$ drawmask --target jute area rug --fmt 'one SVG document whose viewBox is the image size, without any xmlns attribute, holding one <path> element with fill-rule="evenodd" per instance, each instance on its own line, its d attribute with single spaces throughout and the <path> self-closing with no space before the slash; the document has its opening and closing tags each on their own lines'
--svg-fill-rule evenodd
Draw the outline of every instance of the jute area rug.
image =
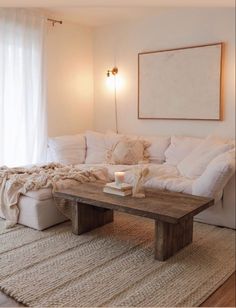
<svg viewBox="0 0 236 308">
<path fill-rule="evenodd" d="M 160 262 L 153 259 L 153 236 L 154 226 L 153 221 L 124 214 L 117 214 L 113 223 L 107 225 L 80 236 L 72 235 L 71 230 L 71 224 L 67 222 L 41 232 L 20 226 L 10 230 L 4 230 L 2 220 L 0 220 L 0 289 L 18 301 L 28 306 L 42 306 L 46 307 L 61 306 L 73 307 L 90 306 L 191 306 L 198 306 L 235 271 L 235 234 L 233 230 L 197 223 L 194 227 L 194 242 L 166 262 Z"/>
</svg>

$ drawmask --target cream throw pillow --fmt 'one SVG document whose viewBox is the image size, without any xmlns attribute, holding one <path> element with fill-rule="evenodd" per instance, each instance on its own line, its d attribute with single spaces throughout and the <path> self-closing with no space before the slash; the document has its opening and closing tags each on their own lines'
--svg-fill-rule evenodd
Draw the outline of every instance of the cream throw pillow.
<svg viewBox="0 0 236 308">
<path fill-rule="evenodd" d="M 133 140 L 125 139 L 120 141 L 113 147 L 113 149 L 109 152 L 108 153 L 107 162 L 113 164 L 128 165 L 132 165 L 142 163 L 147 163 L 148 161 L 147 147 L 151 144 L 143 140 Z"/>
<path fill-rule="evenodd" d="M 87 131 L 85 137 L 86 135 L 86 142 L 87 146 L 86 159 L 85 163 L 90 164 L 98 164 L 105 163 L 106 161 L 107 153 L 111 151 L 115 144 L 116 145 L 118 141 L 122 139 L 122 135 L 114 134 L 111 133 L 105 134 L 93 131 Z"/>
<path fill-rule="evenodd" d="M 178 136 L 172 136 L 171 139 L 171 143 L 170 145 L 165 152 L 165 158 L 166 162 L 170 165 L 176 166 L 187 156 L 202 142 L 202 139 L 194 137 Z"/>
<path fill-rule="evenodd" d="M 218 156 L 210 162 L 203 174 L 194 181 L 192 187 L 192 194 L 201 196 L 212 197 L 217 201 L 222 197 L 224 187 L 233 175 L 235 172 L 235 148 L 222 154 Z"/>
<path fill-rule="evenodd" d="M 194 149 L 188 156 L 177 165 L 177 167 L 181 174 L 189 178 L 195 178 L 201 176 L 204 171 L 207 167 L 210 162 L 219 155 L 224 153 L 228 151 L 233 148 L 233 144 L 227 143 L 227 140 L 223 140 L 213 136 L 208 136 L 205 140 L 201 142 L 199 146 Z"/>
<path fill-rule="evenodd" d="M 170 137 L 166 136 L 142 136 L 141 139 L 146 141 L 150 143 L 150 145 L 147 150 L 149 157 L 150 162 L 153 163 L 162 164 L 165 160 L 165 152 L 169 146 L 171 141 Z"/>
</svg>

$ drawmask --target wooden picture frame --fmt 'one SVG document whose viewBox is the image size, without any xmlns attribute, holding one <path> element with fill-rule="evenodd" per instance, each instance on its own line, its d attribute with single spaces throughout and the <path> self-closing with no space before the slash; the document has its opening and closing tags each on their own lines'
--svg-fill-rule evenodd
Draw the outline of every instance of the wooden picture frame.
<svg viewBox="0 0 236 308">
<path fill-rule="evenodd" d="M 164 119 L 187 120 L 200 120 L 219 121 L 223 119 L 222 106 L 222 64 L 223 42 L 170 49 L 144 52 L 138 53 L 138 119 Z"/>
</svg>

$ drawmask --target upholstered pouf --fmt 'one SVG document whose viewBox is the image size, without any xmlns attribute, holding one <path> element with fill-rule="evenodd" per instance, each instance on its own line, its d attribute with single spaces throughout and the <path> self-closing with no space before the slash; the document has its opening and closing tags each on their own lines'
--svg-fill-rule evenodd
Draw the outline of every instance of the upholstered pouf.
<svg viewBox="0 0 236 308">
<path fill-rule="evenodd" d="M 59 212 L 52 197 L 52 193 L 51 189 L 41 189 L 38 191 L 30 191 L 25 195 L 21 196 L 18 205 L 20 212 L 18 223 L 38 230 L 43 230 L 56 224 L 63 222 L 68 219 Z M 4 214 L 0 212 L 0 217 L 4 218 Z"/>
</svg>

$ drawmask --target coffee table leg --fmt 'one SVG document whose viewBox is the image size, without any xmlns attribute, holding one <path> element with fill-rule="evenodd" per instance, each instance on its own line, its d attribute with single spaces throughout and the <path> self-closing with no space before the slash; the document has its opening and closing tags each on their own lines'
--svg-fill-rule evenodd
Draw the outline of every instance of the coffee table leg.
<svg viewBox="0 0 236 308">
<path fill-rule="evenodd" d="M 107 209 L 101 208 L 86 204 L 75 202 L 72 206 L 72 232 L 77 235 L 82 234 L 89 231 L 93 229 L 104 225 L 113 221 L 113 211 Z"/>
<path fill-rule="evenodd" d="M 155 221 L 155 259 L 160 260 L 158 261 L 163 261 L 174 255 L 178 251 L 192 242 L 193 230 L 193 217 L 190 217 L 177 224 L 171 224 L 166 222 L 160 221 Z"/>
</svg>

